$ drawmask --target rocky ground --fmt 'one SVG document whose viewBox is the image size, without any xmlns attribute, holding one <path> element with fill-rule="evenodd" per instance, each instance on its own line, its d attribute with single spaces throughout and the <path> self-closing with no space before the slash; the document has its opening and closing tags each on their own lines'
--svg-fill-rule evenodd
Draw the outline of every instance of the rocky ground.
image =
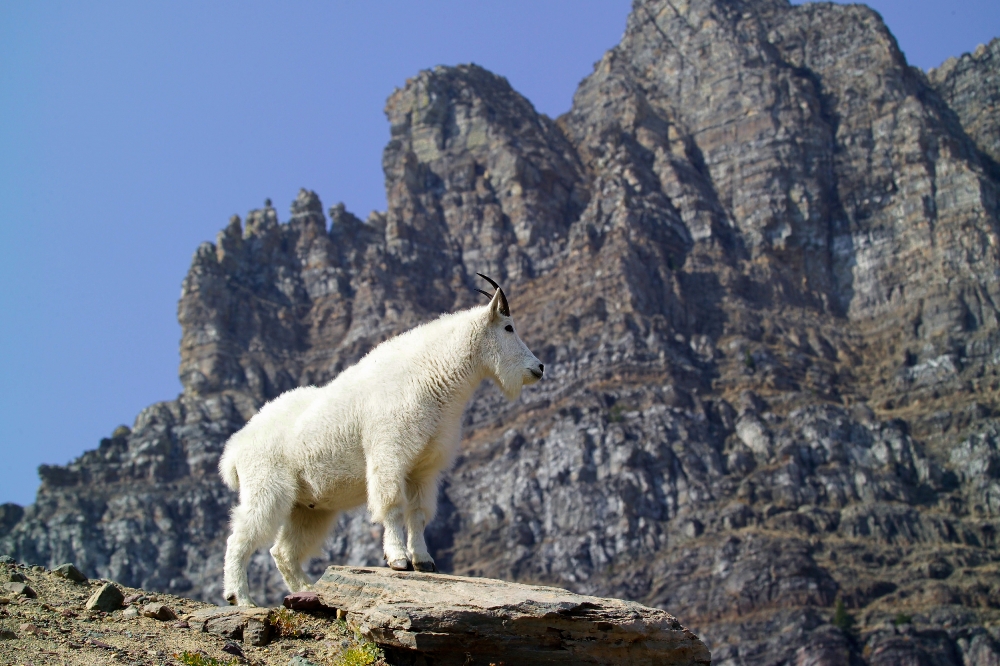
<svg viewBox="0 0 1000 666">
<path fill-rule="evenodd" d="M 257 646 L 224 635 L 200 630 L 197 613 L 217 608 L 209 604 L 169 594 L 150 592 L 114 583 L 124 598 L 104 607 L 87 608 L 92 596 L 111 581 L 93 579 L 77 583 L 42 567 L 4 562 L 0 565 L 0 664 L 31 666 L 68 664 L 98 666 L 115 663 L 143 666 L 216 666 L 238 664 L 294 666 L 327 665 L 357 666 L 382 663 L 373 645 L 360 639 L 333 615 L 282 610 L 281 621 L 275 620 L 266 645 Z M 143 613 L 159 613 L 161 617 L 146 617 Z"/>
<path fill-rule="evenodd" d="M 105 664 L 213 666 L 286 664 L 290 666 L 385 666 L 503 664 L 656 664 L 664 666 L 707 666 L 711 656 L 703 643 L 668 613 L 631 602 L 577 595 L 557 588 L 529 586 L 486 579 L 392 571 L 386 568 L 330 567 L 312 591 L 288 595 L 280 608 L 219 607 L 172 595 L 151 593 L 103 580 L 90 581 L 70 563 L 51 570 L 4 561 L 0 565 L 4 595 L 0 600 L 0 664 Z"/>
</svg>

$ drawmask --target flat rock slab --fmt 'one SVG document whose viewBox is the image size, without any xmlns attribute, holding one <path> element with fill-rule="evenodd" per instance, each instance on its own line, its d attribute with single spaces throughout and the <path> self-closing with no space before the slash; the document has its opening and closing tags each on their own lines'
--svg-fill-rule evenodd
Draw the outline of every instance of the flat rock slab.
<svg viewBox="0 0 1000 666">
<path fill-rule="evenodd" d="M 9 582 L 4 584 L 4 589 L 5 591 L 15 595 L 23 595 L 29 598 L 34 598 L 37 596 L 33 589 L 24 582 Z"/>
<path fill-rule="evenodd" d="M 509 664 L 634 664 L 639 665 L 710 664 L 711 654 L 702 641 L 667 612 L 627 601 L 578 595 L 559 588 L 516 584 L 497 580 L 412 572 L 399 572 L 388 569 L 330 566 L 313 588 L 323 606 L 346 611 L 348 623 L 400 662 L 432 662 L 436 666 L 505 662 Z"/>
<path fill-rule="evenodd" d="M 245 607 L 217 607 L 198 610 L 187 618 L 192 629 L 218 635 L 231 640 L 241 640 L 246 643 L 258 646 L 266 645 L 270 638 L 271 616 L 273 611 L 267 608 Z"/>
</svg>

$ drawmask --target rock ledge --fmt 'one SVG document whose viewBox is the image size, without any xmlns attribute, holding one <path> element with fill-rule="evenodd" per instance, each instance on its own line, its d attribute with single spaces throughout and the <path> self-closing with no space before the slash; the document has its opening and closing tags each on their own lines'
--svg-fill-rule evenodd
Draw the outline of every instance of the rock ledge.
<svg viewBox="0 0 1000 666">
<path fill-rule="evenodd" d="M 703 642 L 667 612 L 627 601 L 578 595 L 562 589 L 448 575 L 393 571 L 388 569 L 330 566 L 313 588 L 323 606 L 346 612 L 349 625 L 379 645 L 395 663 L 433 663 L 438 666 L 469 663 L 596 664 L 709 664 L 712 657 Z"/>
</svg>

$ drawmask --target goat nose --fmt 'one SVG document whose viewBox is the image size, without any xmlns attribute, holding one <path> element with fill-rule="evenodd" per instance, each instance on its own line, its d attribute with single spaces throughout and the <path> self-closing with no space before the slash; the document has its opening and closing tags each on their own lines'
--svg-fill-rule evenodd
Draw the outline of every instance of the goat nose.
<svg viewBox="0 0 1000 666">
<path fill-rule="evenodd" d="M 539 363 L 539 371 L 544 372 L 544 364 Z"/>
</svg>

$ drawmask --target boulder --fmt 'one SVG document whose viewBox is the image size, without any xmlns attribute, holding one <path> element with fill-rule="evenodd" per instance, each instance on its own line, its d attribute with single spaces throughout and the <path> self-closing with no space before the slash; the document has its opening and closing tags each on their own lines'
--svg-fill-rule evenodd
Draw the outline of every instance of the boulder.
<svg viewBox="0 0 1000 666">
<path fill-rule="evenodd" d="M 87 610 L 98 610 L 106 612 L 112 612 L 121 608 L 124 600 L 124 596 L 121 590 L 113 583 L 105 583 L 90 597 L 86 604 Z"/>
<path fill-rule="evenodd" d="M 627 601 L 579 595 L 559 588 L 520 584 L 481 578 L 394 571 L 386 568 L 329 567 L 313 588 L 323 606 L 346 612 L 348 625 L 380 646 L 390 658 L 410 663 L 420 657 L 439 666 L 468 664 L 468 659 L 483 656 L 494 662 L 544 664 L 709 664 L 712 656 L 701 640 L 665 611 Z"/>
<path fill-rule="evenodd" d="M 69 580 L 75 582 L 87 582 L 89 578 L 71 563 L 66 563 L 55 568 L 52 572 L 55 575 Z"/>
</svg>

